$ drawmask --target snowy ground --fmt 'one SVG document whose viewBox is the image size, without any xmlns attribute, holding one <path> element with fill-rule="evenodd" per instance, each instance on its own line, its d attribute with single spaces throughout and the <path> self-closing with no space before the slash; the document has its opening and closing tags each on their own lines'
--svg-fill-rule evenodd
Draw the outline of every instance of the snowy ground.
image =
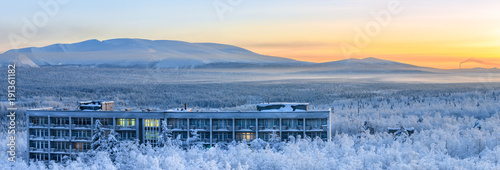
<svg viewBox="0 0 500 170">
<path fill-rule="evenodd" d="M 260 147 L 254 144 L 250 148 L 243 144 L 207 149 L 193 149 L 184 151 L 174 147 L 152 148 L 127 144 L 123 144 L 115 162 L 111 162 L 106 154 L 97 154 L 96 159 L 82 159 L 62 164 L 51 163 L 49 167 L 53 169 L 111 169 L 151 168 L 156 169 L 380 169 L 500 169 L 500 84 L 490 75 L 479 74 L 461 77 L 453 83 L 453 75 L 335 75 L 295 75 L 246 72 L 204 72 L 193 70 L 121 69 L 99 68 L 39 68 L 37 69 L 18 69 L 19 104 L 24 107 L 62 107 L 75 108 L 78 100 L 97 99 L 114 100 L 117 108 L 128 108 L 139 109 L 150 108 L 161 110 L 179 106 L 185 102 L 198 109 L 213 108 L 224 110 L 255 110 L 255 104 L 270 100 L 274 102 L 306 102 L 311 103 L 310 109 L 317 110 L 327 109 L 333 107 L 335 112 L 334 125 L 335 136 L 332 142 L 310 141 L 306 139 L 288 143 L 279 149 Z M 387 127 L 397 127 L 397 124 L 415 128 L 416 132 L 406 140 L 398 139 L 387 133 Z M 0 154 L 0 164 L 7 165 L 0 169 L 38 169 L 45 165 L 33 162 L 29 165 L 20 159 L 15 164 L 8 164 L 6 154 Z M 18 150 L 22 159 L 23 143 L 24 132 L 20 131 L 18 141 Z M 374 133 L 364 131 L 364 122 L 368 122 Z M 6 128 L 2 125 L 2 136 L 6 136 Z M 0 150 L 5 153 L 7 145 L 1 145 Z M 476 123 L 481 124 L 481 129 L 473 128 Z M 5 104 L 1 103 L 0 109 L 5 110 Z M 7 143 L 7 138 L 2 138 L 2 143 Z M 442 82 L 436 81 L 442 78 L 447 81 Z M 407 82 L 408 78 L 416 81 Z M 6 96 L 2 90 L 1 95 Z"/>
</svg>

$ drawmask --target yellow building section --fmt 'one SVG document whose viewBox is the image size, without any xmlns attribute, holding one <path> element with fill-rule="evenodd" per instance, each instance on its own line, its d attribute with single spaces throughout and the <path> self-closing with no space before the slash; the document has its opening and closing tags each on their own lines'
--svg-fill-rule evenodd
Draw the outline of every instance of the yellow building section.
<svg viewBox="0 0 500 170">
<path fill-rule="evenodd" d="M 117 125 L 120 126 L 135 126 L 136 120 L 134 119 L 118 119 L 117 121 Z"/>
<path fill-rule="evenodd" d="M 160 126 L 159 119 L 145 119 L 145 127 L 158 127 Z"/>
</svg>

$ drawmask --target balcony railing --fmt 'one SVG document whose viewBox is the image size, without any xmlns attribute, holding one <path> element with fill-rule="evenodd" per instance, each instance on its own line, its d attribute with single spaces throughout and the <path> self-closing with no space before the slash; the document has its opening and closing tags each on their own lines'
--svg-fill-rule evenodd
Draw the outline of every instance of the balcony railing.
<svg viewBox="0 0 500 170">
<path fill-rule="evenodd" d="M 51 152 L 56 153 L 69 153 L 69 149 L 65 149 L 55 148 L 51 148 L 54 150 Z"/>
<path fill-rule="evenodd" d="M 40 153 L 47 152 L 50 150 L 47 148 L 40 148 L 30 147 L 29 151 L 32 152 L 39 152 Z"/>
<path fill-rule="evenodd" d="M 93 127 L 91 125 L 87 125 L 75 124 L 74 127 L 76 129 L 90 129 Z"/>
<path fill-rule="evenodd" d="M 51 139 L 54 140 L 66 140 L 64 141 L 69 140 L 70 140 L 70 137 L 68 136 L 51 136 Z"/>
<path fill-rule="evenodd" d="M 259 126 L 259 131 L 262 130 L 270 131 L 275 130 L 279 130 L 279 126 Z"/>
<path fill-rule="evenodd" d="M 72 153 L 70 154 L 75 154 L 84 153 L 88 151 L 88 149 L 70 149 L 68 150 Z"/>
<path fill-rule="evenodd" d="M 48 136 L 40 136 L 30 135 L 29 138 L 31 140 L 45 140 L 49 138 Z"/>
<path fill-rule="evenodd" d="M 215 125 L 211 127 L 213 128 L 212 129 L 216 131 L 232 131 L 233 129 L 233 127 L 229 125 L 224 126 L 220 126 Z"/>
<path fill-rule="evenodd" d="M 242 127 L 238 125 L 236 125 L 235 128 L 236 131 L 256 131 L 256 128 L 258 127 L 252 126 Z"/>
<path fill-rule="evenodd" d="M 50 124 L 50 127 L 53 128 L 68 128 L 71 126 L 68 124 Z"/>
<path fill-rule="evenodd" d="M 208 131 L 210 130 L 210 126 L 202 126 L 190 125 L 190 127 L 189 128 L 193 130 L 195 129 L 199 130 L 203 130 Z"/>
<path fill-rule="evenodd" d="M 120 138 L 120 141 L 134 141 L 137 139 L 135 137 L 132 137 L 128 138 Z"/>
<path fill-rule="evenodd" d="M 113 129 L 114 128 L 113 125 L 101 125 L 101 128 L 109 129 Z"/>
<path fill-rule="evenodd" d="M 49 126 L 48 124 L 41 124 L 29 123 L 29 127 L 34 128 L 45 128 Z"/>
<path fill-rule="evenodd" d="M 176 130 L 186 130 L 187 128 L 187 126 L 185 125 L 179 126 L 175 126 L 169 125 L 167 126 L 169 129 Z"/>
<path fill-rule="evenodd" d="M 91 140 L 91 137 L 82 137 L 74 136 L 73 135 L 72 140 Z"/>
<path fill-rule="evenodd" d="M 136 130 L 136 126 L 117 126 L 117 129 L 120 130 Z"/>
</svg>

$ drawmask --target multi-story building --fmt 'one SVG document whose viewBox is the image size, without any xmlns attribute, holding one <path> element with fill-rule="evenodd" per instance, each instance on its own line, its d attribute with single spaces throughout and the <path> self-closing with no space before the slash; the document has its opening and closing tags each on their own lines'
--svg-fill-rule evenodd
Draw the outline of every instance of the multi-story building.
<svg viewBox="0 0 500 170">
<path fill-rule="evenodd" d="M 161 132 L 162 122 L 165 121 L 175 137 L 180 135 L 183 141 L 191 137 L 190 130 L 196 129 L 199 135 L 200 142 L 207 146 L 211 146 L 217 143 L 225 143 L 235 141 L 251 141 L 257 138 L 268 140 L 272 133 L 277 134 L 282 140 L 286 140 L 291 136 L 308 136 L 312 138 L 318 137 L 324 140 L 331 139 L 331 111 L 308 111 L 304 104 L 275 104 L 259 105 L 259 111 L 243 112 L 239 111 L 233 112 L 197 112 L 175 111 L 153 112 L 115 111 L 83 111 L 47 110 L 27 110 L 28 138 L 28 159 L 49 160 L 59 161 L 65 156 L 72 158 L 82 152 L 86 152 L 90 149 L 95 120 L 99 119 L 105 131 L 116 130 L 118 140 L 136 140 L 140 142 L 155 145 Z"/>
</svg>

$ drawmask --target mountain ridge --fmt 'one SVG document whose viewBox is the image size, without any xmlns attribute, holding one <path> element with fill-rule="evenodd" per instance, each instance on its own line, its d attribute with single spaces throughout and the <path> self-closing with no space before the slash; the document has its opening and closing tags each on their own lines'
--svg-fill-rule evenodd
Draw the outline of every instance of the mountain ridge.
<svg viewBox="0 0 500 170">
<path fill-rule="evenodd" d="M 157 40 L 135 39 L 121 38 L 101 41 L 94 39 L 68 44 L 54 44 L 42 47 L 32 47 L 8 50 L 0 55 L 0 60 L 3 64 L 20 55 L 24 55 L 35 63 L 40 66 L 61 65 L 70 65 L 93 66 L 105 65 L 112 66 L 124 66 L 122 67 L 141 65 L 145 66 L 154 63 L 158 63 L 153 67 L 162 68 L 166 68 L 191 67 L 205 64 L 223 62 L 267 63 L 281 62 L 300 63 L 306 63 L 291 59 L 264 55 L 258 54 L 246 49 L 239 47 L 230 45 L 213 43 L 191 43 L 182 41 L 168 40 Z"/>
<path fill-rule="evenodd" d="M 4 65 L 10 62 L 15 62 L 27 67 L 62 66 L 121 67 L 173 68 L 201 68 L 205 69 L 216 68 L 286 68 L 290 68 L 297 69 L 297 72 L 316 73 L 369 72 L 441 72 L 444 70 L 433 68 L 416 66 L 414 65 L 371 57 L 360 59 L 352 58 L 334 61 L 319 63 L 308 62 L 279 57 L 258 54 L 247 49 L 232 45 L 206 42 L 202 43 L 196 43 L 174 40 L 154 40 L 131 38 L 118 38 L 114 39 L 102 40 L 92 39 L 74 43 L 59 43 L 41 47 L 31 47 L 16 49 L 12 49 L 0 54 L 0 64 Z"/>
</svg>

